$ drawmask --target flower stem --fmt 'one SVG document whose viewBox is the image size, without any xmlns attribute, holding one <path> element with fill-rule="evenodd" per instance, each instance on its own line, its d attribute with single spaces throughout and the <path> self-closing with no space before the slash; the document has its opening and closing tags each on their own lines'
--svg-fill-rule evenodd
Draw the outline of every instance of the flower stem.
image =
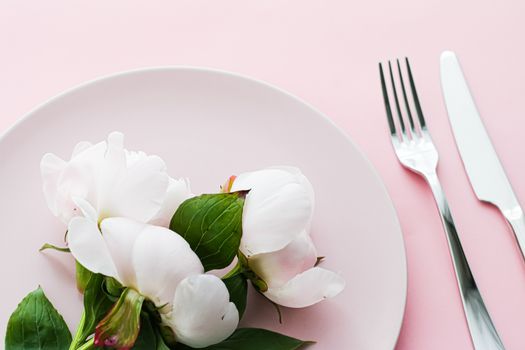
<svg viewBox="0 0 525 350">
<path fill-rule="evenodd" d="M 94 338 L 92 338 L 89 340 L 84 344 L 77 349 L 75 350 L 85 350 L 94 349 Z"/>
<path fill-rule="evenodd" d="M 81 317 L 76 333 L 73 339 L 69 348 L 69 350 L 77 350 L 78 346 L 83 343 L 85 339 L 81 339 L 84 330 L 85 322 L 85 311 L 83 311 Z"/>
<path fill-rule="evenodd" d="M 223 281 L 224 280 L 231 277 L 236 275 L 240 273 L 241 273 L 242 269 L 242 265 L 239 261 L 227 274 L 222 277 Z"/>
<path fill-rule="evenodd" d="M 51 249 L 57 251 L 68 253 L 70 253 L 70 249 L 67 247 L 59 247 L 55 245 L 47 243 L 46 243 L 38 250 L 41 252 L 47 249 Z"/>
</svg>

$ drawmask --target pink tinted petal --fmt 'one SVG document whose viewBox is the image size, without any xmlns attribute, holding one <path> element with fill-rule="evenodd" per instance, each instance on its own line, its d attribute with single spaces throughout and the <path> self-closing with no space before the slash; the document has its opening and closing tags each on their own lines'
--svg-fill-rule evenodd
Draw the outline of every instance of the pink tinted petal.
<svg viewBox="0 0 525 350">
<path fill-rule="evenodd" d="M 73 158 L 66 166 L 62 172 L 58 183 L 56 203 L 59 217 L 66 223 L 74 216 L 79 215 L 77 206 L 72 199 L 78 197 L 82 198 L 91 204 L 91 206 L 98 210 L 97 203 L 98 194 L 97 183 L 97 177 L 101 167 L 106 147 L 104 143 L 99 143 L 82 151 Z"/>
<path fill-rule="evenodd" d="M 233 183 L 232 191 L 251 189 L 246 198 L 243 214 L 243 238 L 241 244 L 241 251 L 247 256 L 279 250 L 283 248 L 310 226 L 313 209 L 313 199 L 311 191 L 311 185 L 306 185 L 304 176 L 298 176 L 296 173 L 281 169 L 266 169 L 258 171 L 239 175 Z"/>
<path fill-rule="evenodd" d="M 81 214 L 85 217 L 90 219 L 94 222 L 98 222 L 98 214 L 91 204 L 83 198 L 75 196 L 73 196 L 72 199 L 75 204 L 79 210 Z"/>
<path fill-rule="evenodd" d="M 331 271 L 319 267 L 315 267 L 300 274 L 293 278 L 281 287 L 268 289 L 264 294 L 267 298 L 280 305 L 293 308 L 301 308 L 313 305 L 327 298 L 332 298 L 341 292 L 345 286 L 345 282 L 341 276 Z"/>
<path fill-rule="evenodd" d="M 270 288 L 277 288 L 282 286 L 295 276 L 313 267 L 317 260 L 317 253 L 310 236 L 304 230 L 303 233 L 282 249 L 274 252 L 255 255 L 249 259 L 250 268 L 261 278 L 267 283 Z"/>
<path fill-rule="evenodd" d="M 248 256 L 256 254 L 270 252 L 284 248 L 288 244 L 309 226 L 311 209 L 311 203 L 304 190 L 298 184 L 290 184 L 283 187 L 270 197 L 264 198 L 257 197 L 257 192 L 251 192 L 247 195 L 243 215 L 243 239 L 241 245 L 241 250 Z"/>
</svg>

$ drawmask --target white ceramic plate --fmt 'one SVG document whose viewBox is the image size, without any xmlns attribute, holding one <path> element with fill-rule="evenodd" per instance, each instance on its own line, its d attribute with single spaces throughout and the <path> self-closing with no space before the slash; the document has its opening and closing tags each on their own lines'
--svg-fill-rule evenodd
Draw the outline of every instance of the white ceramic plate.
<svg viewBox="0 0 525 350">
<path fill-rule="evenodd" d="M 394 349 L 404 314 L 407 278 L 404 246 L 398 221 L 387 192 L 373 168 L 347 137 L 324 116 L 297 98 L 266 84 L 237 75 L 205 69 L 185 68 L 160 68 L 134 71 L 97 80 L 68 91 L 37 108 L 7 133 L 0 141 L 0 195 L 1 234 L 0 273 L 1 279 L 0 328 L 3 337 L 9 316 L 23 296 L 40 284 L 74 331 L 81 311 L 81 298 L 75 289 L 73 261 L 69 255 L 50 251 L 39 254 L 38 249 L 45 241 L 62 245 L 65 228 L 51 214 L 45 204 L 41 189 L 39 162 L 44 152 L 53 152 L 67 159 L 75 143 L 81 140 L 101 141 L 113 130 L 125 132 L 127 149 L 138 149 L 161 156 L 166 162 L 172 177 L 190 177 L 194 193 L 215 192 L 229 175 L 274 165 L 292 165 L 301 168 L 313 184 L 316 192 L 316 208 L 312 231 L 320 254 L 327 257 L 323 266 L 341 272 L 347 282 L 347 289 L 340 296 L 303 310 L 283 310 L 283 325 L 279 324 L 273 307 L 257 295 L 252 296 L 243 325 L 265 327 L 297 337 L 318 341 L 311 349 L 324 350 L 346 349 L 365 350 Z"/>
</svg>

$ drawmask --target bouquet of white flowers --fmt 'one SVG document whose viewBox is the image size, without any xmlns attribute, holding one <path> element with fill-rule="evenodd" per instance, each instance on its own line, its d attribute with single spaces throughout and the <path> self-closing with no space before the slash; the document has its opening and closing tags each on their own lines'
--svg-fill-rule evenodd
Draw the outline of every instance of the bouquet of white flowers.
<svg viewBox="0 0 525 350">
<path fill-rule="evenodd" d="M 310 228 L 314 207 L 314 191 L 309 181 L 298 169 L 290 167 L 275 167 L 231 176 L 217 193 L 196 195 L 191 192 L 188 179 L 171 179 L 161 158 L 124 149 L 122 133 L 114 132 L 109 135 L 107 142 L 77 144 L 69 161 L 65 161 L 53 154 L 45 154 L 41 163 L 44 195 L 51 212 L 66 225 L 65 248 L 46 243 L 41 249 L 53 249 L 73 254 L 76 262 L 76 277 L 78 289 L 83 294 L 84 310 L 76 333 L 72 337 L 62 318 L 39 288 L 24 299 L 10 318 L 5 339 L 5 350 L 26 349 L 82 350 L 99 348 L 118 349 L 254 349 L 293 350 L 311 343 L 262 329 L 237 328 L 245 310 L 249 283 L 274 305 L 295 308 L 306 307 L 336 295 L 343 290 L 345 283 L 339 275 L 318 266 L 321 260 L 310 237 Z M 221 276 L 217 271 L 227 269 Z"/>
</svg>

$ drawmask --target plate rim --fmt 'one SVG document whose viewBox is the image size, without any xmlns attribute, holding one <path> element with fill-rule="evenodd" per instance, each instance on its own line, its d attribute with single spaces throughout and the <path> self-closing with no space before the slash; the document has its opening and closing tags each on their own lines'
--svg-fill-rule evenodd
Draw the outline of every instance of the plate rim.
<svg viewBox="0 0 525 350">
<path fill-rule="evenodd" d="M 34 116 L 38 111 L 55 102 L 86 87 L 93 86 L 105 81 L 137 74 L 167 71 L 192 71 L 196 72 L 217 74 L 248 81 L 258 84 L 284 95 L 301 104 L 311 111 L 320 118 L 347 141 L 351 145 L 372 174 L 375 182 L 379 185 L 382 191 L 386 196 L 389 206 L 393 213 L 395 223 L 398 229 L 402 244 L 402 252 L 404 279 L 403 288 L 402 311 L 393 342 L 390 347 L 394 349 L 397 344 L 405 318 L 407 304 L 408 278 L 408 267 L 406 243 L 397 210 L 392 199 L 380 174 L 372 163 L 356 143 L 350 137 L 345 131 L 326 115 L 312 105 L 301 98 L 286 90 L 266 81 L 251 76 L 222 69 L 209 67 L 188 65 L 159 65 L 142 67 L 119 71 L 99 76 L 85 81 L 63 90 L 40 103 L 37 104 L 31 109 L 20 117 L 0 134 L 0 144 L 13 133 L 24 123 Z"/>
</svg>

